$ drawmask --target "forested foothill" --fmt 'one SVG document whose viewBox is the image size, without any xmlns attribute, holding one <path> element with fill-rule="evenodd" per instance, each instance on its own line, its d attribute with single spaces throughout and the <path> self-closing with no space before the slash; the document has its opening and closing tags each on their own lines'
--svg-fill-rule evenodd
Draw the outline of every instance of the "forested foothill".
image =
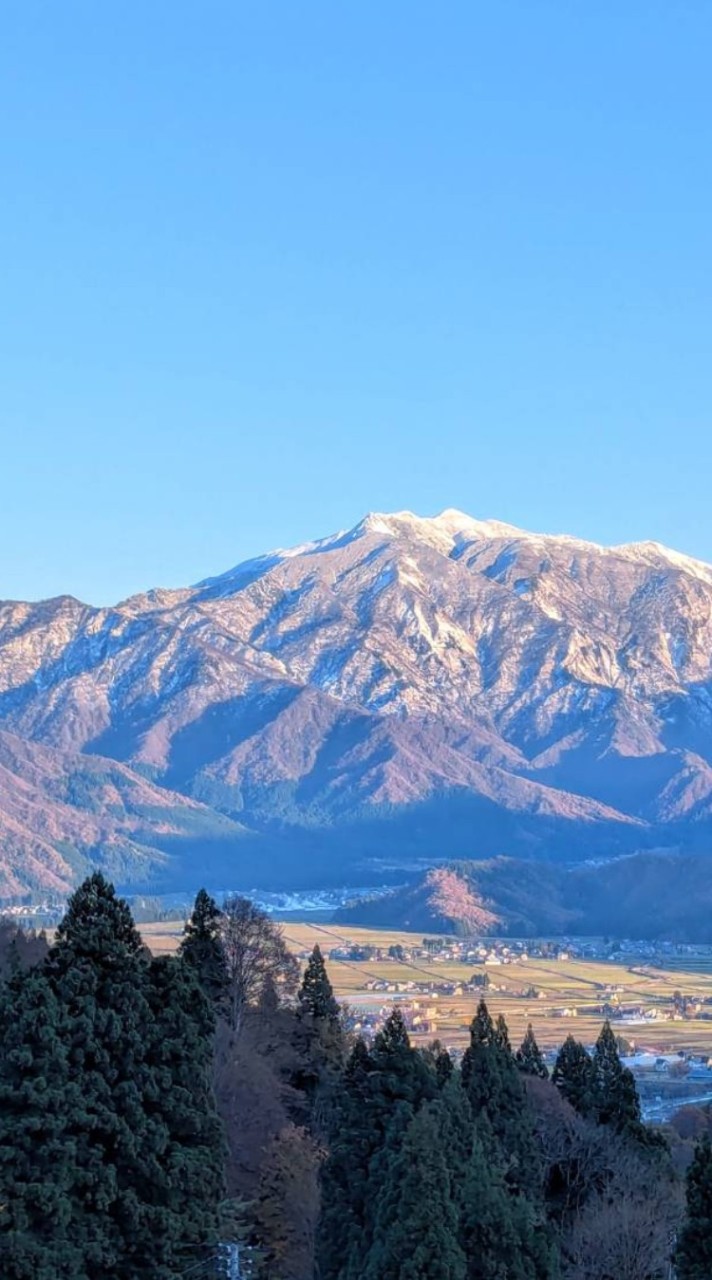
<svg viewBox="0 0 712 1280">
<path fill-rule="evenodd" d="M 53 941 L 0 924 L 0 1274 L 7 1280 L 133 1280 L 219 1274 L 226 1244 L 238 1244 L 245 1275 L 268 1280 L 670 1280 L 708 1280 L 712 1274 L 712 1152 L 709 1111 L 690 1110 L 665 1134 L 643 1124 L 634 1078 L 622 1064 L 615 1035 L 606 1022 L 592 1051 L 568 1037 L 550 1074 L 531 1026 L 519 1048 L 511 1046 L 505 1021 L 479 1001 L 464 1054 L 456 1060 L 442 1044 L 414 1048 L 397 1007 L 370 1043 L 352 1036 L 347 1012 L 335 999 L 318 946 L 301 974 L 278 926 L 248 899 L 232 896 L 220 906 L 201 889 L 177 955 L 153 957 L 144 946 L 127 905 L 99 873 L 76 890 Z"/>
</svg>

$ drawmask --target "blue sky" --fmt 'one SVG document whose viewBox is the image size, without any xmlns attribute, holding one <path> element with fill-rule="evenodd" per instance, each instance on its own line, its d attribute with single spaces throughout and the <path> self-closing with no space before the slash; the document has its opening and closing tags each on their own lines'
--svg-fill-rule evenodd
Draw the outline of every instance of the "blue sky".
<svg viewBox="0 0 712 1280">
<path fill-rule="evenodd" d="M 704 3 L 634 0 L 417 3 L 166 0 L 48 4 L 7 0 L 0 44 L 0 494 L 0 596 L 29 598 L 66 591 L 102 604 L 149 585 L 188 583 L 261 551 L 351 526 L 367 509 L 435 512 L 449 505 L 528 527 L 616 542 L 651 537 L 711 560 L 712 384 L 712 8 Z"/>
</svg>

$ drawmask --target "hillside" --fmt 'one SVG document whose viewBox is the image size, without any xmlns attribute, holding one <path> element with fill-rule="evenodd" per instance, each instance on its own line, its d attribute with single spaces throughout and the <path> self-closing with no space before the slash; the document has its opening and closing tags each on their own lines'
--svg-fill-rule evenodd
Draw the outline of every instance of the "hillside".
<svg viewBox="0 0 712 1280">
<path fill-rule="evenodd" d="M 339 911 L 336 918 L 344 923 L 422 931 L 514 937 L 570 934 L 706 942 L 712 940 L 712 863 L 705 857 L 660 855 L 649 853 L 620 858 L 602 865 L 567 866 L 505 858 L 455 863 L 428 872 L 416 883 L 381 896 L 356 900 Z"/>
<path fill-rule="evenodd" d="M 346 882 L 364 884 L 385 862 L 408 867 L 444 856 L 598 857 L 661 846 L 707 852 L 712 830 L 712 567 L 651 543 L 606 548 L 565 536 L 544 536 L 449 510 L 430 520 L 407 514 L 369 516 L 348 532 L 250 561 L 191 588 L 152 591 L 100 610 L 66 596 L 38 603 L 0 603 L 0 728 L 29 745 L 17 775 L 24 779 L 33 747 L 56 752 L 54 769 L 71 774 L 77 757 L 114 761 L 155 789 L 149 806 L 187 813 L 185 800 L 258 834 L 248 842 L 236 838 L 219 865 L 234 883 L 308 875 L 303 858 L 312 859 L 314 883 L 326 864 Z M 0 797 L 7 838 L 8 886 L 54 880 L 53 854 L 43 860 L 37 842 L 45 823 L 56 840 L 72 842 L 76 813 L 112 815 L 100 789 L 88 801 L 52 813 L 18 830 L 6 790 Z M 157 844 L 162 821 L 146 818 L 139 843 Z M 139 859 L 126 876 L 140 878 Z"/>
</svg>

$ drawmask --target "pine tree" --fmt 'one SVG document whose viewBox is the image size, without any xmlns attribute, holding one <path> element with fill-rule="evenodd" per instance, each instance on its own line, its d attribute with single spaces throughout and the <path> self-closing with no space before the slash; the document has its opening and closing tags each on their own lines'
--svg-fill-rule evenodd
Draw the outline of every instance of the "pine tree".
<svg viewBox="0 0 712 1280">
<path fill-rule="evenodd" d="M 522 1074 L 548 1079 L 549 1073 L 545 1061 L 536 1041 L 531 1023 L 529 1022 L 525 1036 L 519 1049 L 516 1054 L 516 1062 Z"/>
<path fill-rule="evenodd" d="M 319 1255 L 321 1280 L 360 1280 L 362 1263 L 370 1247 L 379 1202 L 389 1162 L 384 1152 L 397 1124 L 403 1129 L 422 1102 L 437 1095 L 437 1080 L 422 1056 L 411 1047 L 401 1012 L 395 1008 L 376 1037 L 370 1053 L 359 1041 L 349 1059 L 339 1091 L 339 1104 L 332 1121 L 330 1152 L 322 1173 L 323 1208 L 320 1226 Z"/>
<path fill-rule="evenodd" d="M 641 1121 L 641 1110 L 633 1073 L 622 1065 L 616 1038 L 608 1021 L 606 1021 L 598 1037 L 593 1055 L 594 1097 L 597 1122 L 607 1124 L 619 1133 L 625 1132 L 634 1137 L 644 1137 L 644 1128 Z"/>
<path fill-rule="evenodd" d="M 69 1138 L 75 1152 L 77 1180 L 74 1190 L 72 1231 L 75 1245 L 82 1250 L 88 1275 L 92 1278 L 109 1272 L 119 1280 L 134 1280 L 142 1274 L 144 1208 L 135 1188 L 146 1162 L 157 1164 L 163 1141 L 161 1125 L 149 1122 L 144 1101 L 151 1074 L 145 1057 L 151 1016 L 146 994 L 147 956 L 126 903 L 115 895 L 113 887 L 97 872 L 74 893 L 43 968 L 58 1003 L 70 1063 L 83 1088 L 81 1108 L 67 1117 Z"/>
<path fill-rule="evenodd" d="M 179 953 L 184 962 L 191 968 L 209 999 L 218 1007 L 224 1001 L 227 987 L 227 970 L 225 956 L 220 934 L 221 913 L 214 900 L 202 887 L 196 896 L 191 916 L 185 926 L 184 936 L 179 949 Z"/>
<path fill-rule="evenodd" d="M 153 1247 L 144 1249 L 144 1257 L 172 1271 L 179 1265 L 184 1266 L 202 1250 L 212 1248 L 219 1238 L 219 1208 L 224 1196 L 224 1138 L 212 1090 L 212 1040 L 214 1025 L 212 1006 L 191 970 L 176 957 L 163 956 L 152 960 L 147 977 L 147 997 L 152 1016 L 146 1043 L 147 1061 L 154 1080 L 144 1102 L 150 1122 L 162 1126 L 161 1152 L 142 1165 L 136 1188 L 145 1206 L 146 1234 Z"/>
<path fill-rule="evenodd" d="M 340 1007 L 333 993 L 333 989 L 329 980 L 320 947 L 316 943 L 307 964 L 298 995 L 298 1005 L 301 1016 L 336 1024 L 340 1024 Z"/>
<path fill-rule="evenodd" d="M 426 1103 L 411 1120 L 397 1154 L 390 1164 L 376 1220 L 373 1242 L 361 1274 L 365 1280 L 466 1280 L 466 1260 L 458 1239 L 459 1222 L 442 1135 L 441 1103 Z"/>
<path fill-rule="evenodd" d="M 569 1035 L 560 1049 L 552 1074 L 552 1082 L 559 1090 L 564 1098 L 584 1117 L 594 1115 L 596 1111 L 596 1072 L 591 1058 L 584 1046 Z"/>
<path fill-rule="evenodd" d="M 90 877 L 73 896 L 42 970 L 55 997 L 71 1070 L 80 1086 L 80 1105 L 67 1112 L 65 1137 L 76 1172 L 71 1194 L 72 1240 L 83 1259 L 88 1280 L 110 1273 L 117 1280 L 169 1280 L 211 1225 L 219 1186 L 219 1133 L 208 1095 L 211 1017 L 209 1005 L 187 967 L 177 960 L 150 963 L 127 906 L 100 874 Z"/>
<path fill-rule="evenodd" d="M 498 1047 L 506 1053 L 511 1053 L 511 1047 L 507 1024 L 504 1015 L 500 1014 L 497 1019 L 494 1032 L 494 1040 Z"/>
<path fill-rule="evenodd" d="M 541 1193 L 541 1163 L 534 1136 L 533 1122 L 520 1076 L 510 1049 L 506 1026 L 494 1027 L 485 1002 L 481 999 L 470 1029 L 470 1044 L 463 1057 L 462 1079 L 477 1124 L 484 1115 L 487 1121 L 487 1131 L 491 1131 L 501 1159 L 507 1169 L 507 1183 L 513 1191 L 522 1191 L 538 1199 Z"/>
<path fill-rule="evenodd" d="M 338 1073 L 343 1069 L 346 1052 L 346 1040 L 342 1023 L 340 1006 L 333 993 L 320 948 L 316 945 L 308 962 L 299 991 L 294 1036 L 294 1044 L 299 1064 L 293 1079 L 295 1087 L 305 1093 L 312 1109 L 312 1119 L 319 1129 L 325 1124 L 329 1100 L 326 1096 Z"/>
<path fill-rule="evenodd" d="M 73 1072 L 61 1027 L 60 1008 L 43 973 L 37 971 L 17 976 L 3 991 L 0 1000 L 0 1254 L 5 1280 L 86 1280 L 84 1252 L 75 1241 L 76 1175 L 75 1147 L 69 1129 L 82 1107 L 81 1083 Z M 102 1233 L 99 1219 L 95 1225 L 97 1238 Z"/>
<path fill-rule="evenodd" d="M 501 1169 L 488 1152 L 487 1145 L 475 1134 L 469 1161 L 462 1184 L 461 1242 L 467 1261 L 467 1280 L 553 1280 L 557 1274 L 555 1253 L 541 1219 L 526 1196 L 511 1193 L 507 1187 Z"/>
<path fill-rule="evenodd" d="M 369 1106 L 373 1060 L 364 1042 L 357 1040 L 346 1065 L 329 1136 L 329 1155 L 322 1170 L 321 1187 L 322 1201 L 317 1240 L 318 1273 L 322 1280 L 338 1280 L 351 1258 L 358 1256 L 363 1229 L 370 1159 L 382 1139 L 382 1134 L 370 1123 Z"/>
<path fill-rule="evenodd" d="M 694 1157 L 687 1174 L 686 1193 L 687 1210 L 684 1225 L 679 1235 L 675 1256 L 676 1274 L 679 1280 L 708 1280 L 712 1273 L 712 1146 L 706 1134 L 696 1148 Z"/>
</svg>

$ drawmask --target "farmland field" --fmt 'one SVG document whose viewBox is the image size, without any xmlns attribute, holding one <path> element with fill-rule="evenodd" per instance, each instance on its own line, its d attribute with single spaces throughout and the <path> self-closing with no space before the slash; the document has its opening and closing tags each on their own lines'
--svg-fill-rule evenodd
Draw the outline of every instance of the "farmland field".
<svg viewBox="0 0 712 1280">
<path fill-rule="evenodd" d="M 384 950 L 396 943 L 408 948 L 421 945 L 423 935 L 396 931 L 290 922 L 282 926 L 285 938 L 296 954 L 308 952 L 317 942 L 327 960 L 328 971 L 337 995 L 356 1010 L 375 1011 L 396 1001 L 417 1000 L 428 1007 L 428 1031 L 418 1038 L 429 1040 L 436 1036 L 451 1046 L 463 1046 L 479 994 L 387 993 L 368 989 L 367 983 L 386 980 L 389 984 L 467 982 L 475 970 L 488 975 L 486 998 L 492 1013 L 505 1015 L 514 1045 L 520 1041 L 530 1020 L 542 1049 L 556 1048 L 570 1032 L 586 1043 L 594 1042 L 603 1020 L 601 1005 L 641 1006 L 647 1013 L 658 1012 L 655 1021 L 615 1020 L 616 1031 L 641 1048 L 662 1052 L 683 1049 L 712 1055 L 712 1023 L 692 1016 L 672 1021 L 672 998 L 676 991 L 702 1011 L 701 1001 L 712 1000 L 712 967 L 708 957 L 684 957 L 685 969 L 672 960 L 664 970 L 640 963 L 611 963 L 603 960 L 531 958 L 494 966 L 416 958 L 412 961 L 397 961 L 386 958 L 358 962 L 328 957 L 330 950 L 350 945 L 373 946 Z M 176 949 L 183 927 L 177 921 L 140 926 L 148 946 L 158 954 Z"/>
</svg>

